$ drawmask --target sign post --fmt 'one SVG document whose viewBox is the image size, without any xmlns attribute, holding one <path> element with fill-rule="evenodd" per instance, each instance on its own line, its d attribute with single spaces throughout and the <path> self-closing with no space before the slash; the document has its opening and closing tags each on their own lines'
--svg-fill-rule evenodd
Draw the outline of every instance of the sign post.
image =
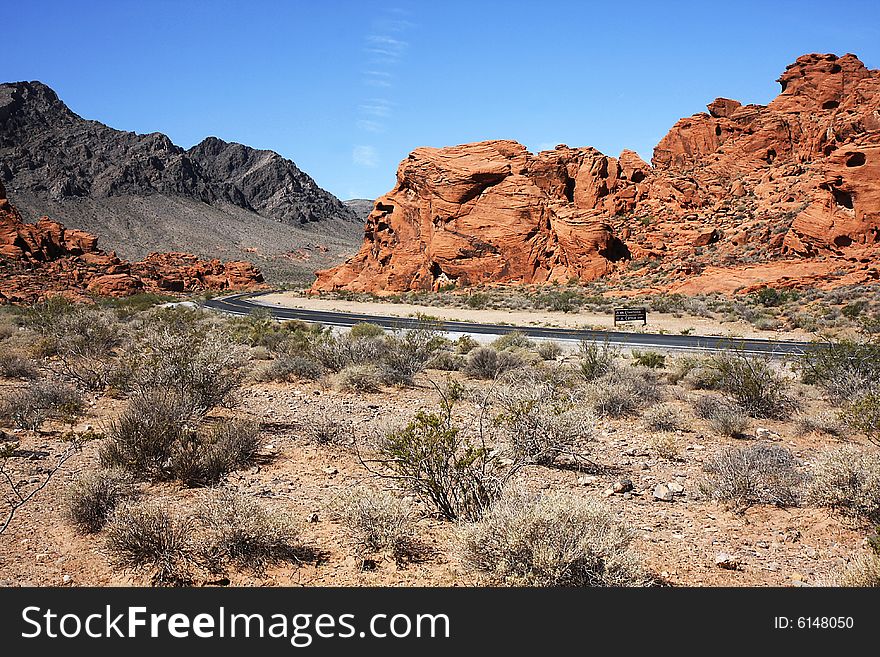
<svg viewBox="0 0 880 657">
<path fill-rule="evenodd" d="M 616 326 L 620 323 L 625 322 L 630 322 L 641 321 L 644 327 L 647 323 L 647 309 L 644 307 L 639 307 L 635 308 L 614 308 L 614 326 Z"/>
</svg>

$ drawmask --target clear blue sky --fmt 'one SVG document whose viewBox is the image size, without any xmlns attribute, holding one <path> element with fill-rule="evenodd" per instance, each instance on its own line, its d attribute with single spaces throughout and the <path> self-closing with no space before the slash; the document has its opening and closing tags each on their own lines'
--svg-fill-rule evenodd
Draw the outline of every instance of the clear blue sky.
<svg viewBox="0 0 880 657">
<path fill-rule="evenodd" d="M 273 1 L 117 0 L 93 1 L 3 0 L 1 79 L 5 81 L 38 79 L 50 85 L 79 114 L 124 130 L 164 132 L 185 148 L 209 135 L 281 152 L 340 198 L 375 197 L 392 188 L 397 164 L 415 146 L 441 146 L 491 138 L 514 138 L 534 151 L 564 143 L 574 146 L 591 145 L 614 156 L 627 146 L 649 159 L 654 145 L 678 118 L 697 112 L 718 95 L 765 104 L 778 92 L 777 77 L 796 56 L 809 52 L 857 53 L 870 68 L 880 68 L 880 4 L 876 1 L 659 2 L 523 1 Z"/>
</svg>

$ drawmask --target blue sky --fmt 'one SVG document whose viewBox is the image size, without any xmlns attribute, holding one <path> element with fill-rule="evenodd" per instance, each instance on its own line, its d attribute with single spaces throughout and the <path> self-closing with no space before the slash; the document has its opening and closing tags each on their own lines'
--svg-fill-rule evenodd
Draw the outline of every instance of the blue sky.
<svg viewBox="0 0 880 657">
<path fill-rule="evenodd" d="M 514 138 L 534 151 L 557 145 L 593 146 L 613 156 L 630 147 L 649 160 L 654 145 L 677 119 L 697 112 L 718 95 L 765 104 L 778 93 L 777 77 L 798 55 L 810 52 L 856 53 L 870 68 L 880 68 L 880 5 L 874 0 L 859 2 L 678 2 L 458 1 L 207 1 L 125 0 L 81 2 L 3 0 L 3 56 L 0 62 L 1 80 L 37 79 L 51 85 L 76 113 L 121 129 L 143 132 L 161 131 L 186 148 L 209 135 L 281 152 L 340 198 L 376 197 L 393 187 L 397 165 L 414 147 L 447 145 L 492 138 Z"/>
</svg>

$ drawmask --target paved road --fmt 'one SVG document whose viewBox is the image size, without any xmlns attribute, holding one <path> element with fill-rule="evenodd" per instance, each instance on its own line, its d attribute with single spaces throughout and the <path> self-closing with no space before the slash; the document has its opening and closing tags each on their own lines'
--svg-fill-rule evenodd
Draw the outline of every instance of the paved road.
<svg viewBox="0 0 880 657">
<path fill-rule="evenodd" d="M 500 335 L 514 331 L 520 331 L 531 338 L 571 341 L 588 340 L 635 348 L 674 349 L 696 351 L 718 351 L 735 347 L 750 353 L 779 356 L 799 354 L 816 347 L 810 343 L 802 342 L 689 335 L 639 333 L 632 332 L 488 324 L 454 321 L 439 321 L 439 327 L 448 332 L 489 335 Z M 268 310 L 274 317 L 284 320 L 293 319 L 330 326 L 349 327 L 361 322 L 370 322 L 388 329 L 416 328 L 421 322 L 415 318 L 279 307 L 256 303 L 257 298 L 264 293 L 247 293 L 212 299 L 205 302 L 205 307 L 235 315 L 247 315 L 256 309 Z"/>
</svg>

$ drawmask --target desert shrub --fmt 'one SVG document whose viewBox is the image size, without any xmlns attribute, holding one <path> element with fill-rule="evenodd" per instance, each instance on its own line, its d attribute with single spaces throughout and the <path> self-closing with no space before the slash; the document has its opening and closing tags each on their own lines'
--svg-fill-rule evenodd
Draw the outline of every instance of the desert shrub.
<svg viewBox="0 0 880 657">
<path fill-rule="evenodd" d="M 794 419 L 795 429 L 799 435 L 803 435 L 811 433 L 819 433 L 834 436 L 839 436 L 843 435 L 844 427 L 840 417 L 836 413 L 824 412 L 818 412 L 811 414 L 799 413 Z"/>
<path fill-rule="evenodd" d="M 682 428 L 683 420 L 681 411 L 673 404 L 665 403 L 647 408 L 643 415 L 643 420 L 646 427 L 654 431 L 675 431 Z"/>
<path fill-rule="evenodd" d="M 538 344 L 537 351 L 538 355 L 544 360 L 555 360 L 564 353 L 562 347 L 556 341 L 542 341 Z"/>
<path fill-rule="evenodd" d="M 465 366 L 466 360 L 462 355 L 445 350 L 442 350 L 435 354 L 427 364 L 425 368 L 443 371 L 459 371 Z"/>
<path fill-rule="evenodd" d="M 746 355 L 739 351 L 727 351 L 712 357 L 709 361 L 710 367 L 716 371 L 718 376 L 718 388 L 737 402 L 742 409 L 749 415 L 756 418 L 784 418 L 789 416 L 796 406 L 795 401 L 787 394 L 788 382 L 775 371 L 767 358 Z"/>
<path fill-rule="evenodd" d="M 661 458 L 672 460 L 676 460 L 680 457 L 681 451 L 681 446 L 678 439 L 674 434 L 667 431 L 660 431 L 650 436 L 649 443 L 652 450 Z"/>
<path fill-rule="evenodd" d="M 534 464 L 549 465 L 561 454 L 570 454 L 578 442 L 592 439 L 596 421 L 594 415 L 580 404 L 581 400 L 557 380 L 546 378 L 542 380 L 532 376 L 515 377 L 498 388 L 495 395 L 500 412 L 495 419 L 495 423 L 503 428 L 515 461 Z"/>
<path fill-rule="evenodd" d="M 496 453 L 484 446 L 476 444 L 464 436 L 452 420 L 451 407 L 446 405 L 441 414 L 421 411 L 405 427 L 394 430 L 382 438 L 377 446 L 379 461 L 392 470 L 393 476 L 409 487 L 415 495 L 434 508 L 444 519 L 476 520 L 499 494 L 510 471 L 505 476 L 499 473 L 500 462 Z"/>
<path fill-rule="evenodd" d="M 375 365 L 351 365 L 338 372 L 334 380 L 336 386 L 339 390 L 359 392 L 375 392 L 381 388 L 383 381 L 383 374 Z"/>
<path fill-rule="evenodd" d="M 223 419 L 213 426 L 196 431 L 185 431 L 172 447 L 168 475 L 190 486 L 208 485 L 215 483 L 228 473 L 246 467 L 253 462 L 262 444 L 262 440 L 257 425 L 249 421 Z"/>
<path fill-rule="evenodd" d="M 121 468 L 139 477 L 162 480 L 177 479 L 189 485 L 203 485 L 213 483 L 227 473 L 251 463 L 261 444 L 258 428 L 252 423 L 238 420 L 222 420 L 214 427 L 199 427 L 193 401 L 173 389 L 134 394 L 126 408 L 111 425 L 107 435 L 109 439 L 100 450 L 101 464 L 107 468 Z"/>
<path fill-rule="evenodd" d="M 600 345 L 599 343 L 585 340 L 580 342 L 579 349 L 580 360 L 579 363 L 580 372 L 584 379 L 588 381 L 593 381 L 607 374 L 614 368 L 617 351 L 609 347 L 607 342 Z"/>
<path fill-rule="evenodd" d="M 863 432 L 872 442 L 880 443 L 880 391 L 875 390 L 858 396 L 845 406 L 840 418 L 845 425 L 853 430 Z"/>
<path fill-rule="evenodd" d="M 0 352 L 0 376 L 8 378 L 16 378 L 33 380 L 39 378 L 39 372 L 34 362 L 18 351 L 14 350 L 4 350 Z"/>
<path fill-rule="evenodd" d="M 58 322 L 66 315 L 73 312 L 77 306 L 65 297 L 58 295 L 48 297 L 26 308 L 17 316 L 17 322 L 22 326 L 30 329 L 42 335 L 51 335 L 55 333 Z"/>
<path fill-rule="evenodd" d="M 872 522 L 880 522 L 880 453 L 873 450 L 866 450 L 850 445 L 823 453 L 814 466 L 812 476 L 807 487 L 807 499 L 817 505 L 831 508 L 853 517 L 863 518 Z"/>
<path fill-rule="evenodd" d="M 430 328 L 417 328 L 405 332 L 401 335 L 389 336 L 386 340 L 386 349 L 381 362 L 382 376 L 384 381 L 389 384 L 403 386 L 412 385 L 416 375 L 425 369 L 428 363 L 440 347 L 441 341 L 440 334 Z"/>
<path fill-rule="evenodd" d="M 192 581 L 193 568 L 197 565 L 197 556 L 194 541 L 194 529 L 192 521 L 186 518 L 174 518 L 159 506 L 152 504 L 136 504 L 128 503 L 117 509 L 107 527 L 107 548 L 115 565 L 122 568 L 148 574 L 153 585 L 163 586 L 174 585 L 189 585 Z"/>
<path fill-rule="evenodd" d="M 488 347 L 477 347 L 468 354 L 464 370 L 465 374 L 469 377 L 477 379 L 494 379 L 505 372 L 522 366 L 525 362 L 518 353 L 511 351 L 504 351 L 500 352 Z"/>
<path fill-rule="evenodd" d="M 298 380 L 317 380 L 324 374 L 324 368 L 318 362 L 306 356 L 297 355 L 280 356 L 258 371 L 254 377 L 259 381 L 291 382 Z"/>
<path fill-rule="evenodd" d="M 235 342 L 253 347 L 262 347 L 272 351 L 277 351 L 285 341 L 289 339 L 292 325 L 279 321 L 272 316 L 268 309 L 259 308 L 252 311 L 248 316 L 234 319 L 230 321 L 230 336 Z"/>
<path fill-rule="evenodd" d="M 148 324 L 141 339 L 137 341 L 129 355 L 132 371 L 130 387 L 142 393 L 151 389 L 175 390 L 181 397 L 189 398 L 197 411 L 203 413 L 215 407 L 230 404 L 244 374 L 243 369 L 246 362 L 246 350 L 239 345 L 220 327 L 202 325 L 190 311 L 165 312 L 156 315 Z"/>
<path fill-rule="evenodd" d="M 55 324 L 51 335 L 57 342 L 56 350 L 57 360 L 53 361 L 61 375 L 70 379 L 89 390 L 100 390 L 110 383 L 114 376 L 117 364 L 114 358 L 115 352 L 123 343 L 123 334 L 114 318 L 108 313 L 79 305 L 75 310 L 63 314 Z"/>
<path fill-rule="evenodd" d="M 658 353 L 649 351 L 643 352 L 636 350 L 632 351 L 633 364 L 639 366 L 655 369 L 663 369 L 666 365 L 666 356 Z"/>
<path fill-rule="evenodd" d="M 387 491 L 375 491 L 364 489 L 357 489 L 342 498 L 338 508 L 340 518 L 346 527 L 362 556 L 369 553 L 388 552 L 397 563 L 416 557 L 419 550 L 415 524 L 411 507 Z"/>
<path fill-rule="evenodd" d="M 352 442 L 351 426 L 330 416 L 327 412 L 312 414 L 301 426 L 302 435 L 310 441 L 324 445 L 348 445 Z"/>
<path fill-rule="evenodd" d="M 649 580 L 631 546 L 634 534 L 618 521 L 615 514 L 598 502 L 590 499 L 580 499 L 557 493 L 535 497 L 519 492 L 509 492 L 498 500 L 479 522 L 463 526 L 458 537 L 458 549 L 463 567 L 489 585 L 560 587 L 637 586 L 646 584 Z"/>
<path fill-rule="evenodd" d="M 845 404 L 858 397 L 876 390 L 880 385 L 880 344 L 876 340 L 864 341 L 841 340 L 816 345 L 816 349 L 808 350 L 800 361 L 802 379 L 805 383 L 814 384 L 825 390 L 833 401 L 839 404 Z"/>
<path fill-rule="evenodd" d="M 707 420 L 711 429 L 719 435 L 730 437 L 735 437 L 742 434 L 749 425 L 748 415 L 737 404 L 729 400 L 711 395 L 706 395 L 695 399 L 694 408 L 697 417 Z"/>
<path fill-rule="evenodd" d="M 621 417 L 635 414 L 641 408 L 656 401 L 660 398 L 660 390 L 656 373 L 649 369 L 639 368 L 613 369 L 589 385 L 589 401 L 595 413 L 601 416 L 610 417 Z"/>
<path fill-rule="evenodd" d="M 286 515 L 270 511 L 254 500 L 228 491 L 220 491 L 208 497 L 197 507 L 194 521 L 206 531 L 201 537 L 199 552 L 200 560 L 210 572 L 217 574 L 225 573 L 230 565 L 262 574 L 268 566 L 285 561 L 297 561 L 302 550 L 299 539 L 299 531 Z"/>
<path fill-rule="evenodd" d="M 666 373 L 667 379 L 671 384 L 677 384 L 683 381 L 688 374 L 693 370 L 700 366 L 700 360 L 691 356 L 679 356 L 673 360 L 672 365 Z"/>
<path fill-rule="evenodd" d="M 366 322 L 353 325 L 349 332 L 349 333 L 352 338 L 373 338 L 383 336 L 385 332 L 383 328 L 377 324 Z"/>
<path fill-rule="evenodd" d="M 480 345 L 480 343 L 469 335 L 464 334 L 457 339 L 454 344 L 456 352 L 463 355 L 467 355 L 472 350 Z"/>
<path fill-rule="evenodd" d="M 798 500 L 797 489 L 804 481 L 804 476 L 800 469 L 800 464 L 788 449 L 774 445 L 758 444 L 740 448 L 727 448 L 706 460 L 703 465 L 705 476 L 699 484 L 700 491 L 712 500 L 732 503 L 741 509 L 753 504 L 773 504 L 779 506 L 795 506 Z"/>
<path fill-rule="evenodd" d="M 65 508 L 67 517 L 80 529 L 87 533 L 95 533 L 101 530 L 120 501 L 131 494 L 131 475 L 120 469 L 108 470 L 101 469 L 83 474 L 76 479 L 65 492 Z"/>
<path fill-rule="evenodd" d="M 823 584 L 831 586 L 865 588 L 880 587 L 880 556 L 872 553 L 857 555 L 851 561 L 834 573 Z"/>
<path fill-rule="evenodd" d="M 385 340 L 379 337 L 355 337 L 350 332 L 338 336 L 331 333 L 327 333 L 320 336 L 310 346 L 311 354 L 323 367 L 332 372 L 339 372 L 348 367 L 366 365 L 376 365 L 382 362 L 386 354 L 387 348 Z"/>
<path fill-rule="evenodd" d="M 500 336 L 490 344 L 497 351 L 502 351 L 510 349 L 530 349 L 534 348 L 534 344 L 522 331 L 512 331 Z"/>
<path fill-rule="evenodd" d="M 59 381 L 39 381 L 22 388 L 17 388 L 0 396 L 0 420 L 26 430 L 37 431 L 46 420 L 51 418 L 71 423 L 83 411 L 84 403 L 81 395 L 75 387 Z"/>
</svg>

